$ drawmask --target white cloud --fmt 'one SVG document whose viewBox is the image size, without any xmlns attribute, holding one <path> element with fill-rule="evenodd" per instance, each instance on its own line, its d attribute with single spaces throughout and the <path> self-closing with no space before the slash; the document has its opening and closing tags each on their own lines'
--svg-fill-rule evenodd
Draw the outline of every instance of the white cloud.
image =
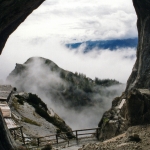
<svg viewBox="0 0 150 150">
<path fill-rule="evenodd" d="M 14 68 L 15 67 L 15 63 L 23 63 L 30 57 L 35 56 L 39 56 L 47 58 L 53 61 L 57 64 L 64 69 L 74 72 L 77 71 L 85 74 L 89 77 L 94 78 L 96 77 L 101 78 L 109 78 L 116 79 L 124 83 L 125 83 L 131 71 L 133 65 L 135 61 L 135 53 L 136 53 L 135 49 L 128 48 L 128 49 L 119 49 L 115 51 L 105 50 L 98 50 L 100 51 L 94 50 L 85 54 L 83 52 L 84 46 L 81 46 L 79 49 L 70 51 L 72 50 L 67 49 L 64 45 L 60 44 L 59 39 L 35 39 L 34 42 L 29 40 L 23 41 L 19 38 L 15 39 L 15 36 L 14 38 L 10 38 L 7 44 L 2 56 L 1 55 L 0 63 L 3 64 L 0 68 L 0 72 L 2 72 L 1 77 L 2 78 L 6 77 Z M 16 47 L 16 50 L 12 51 L 11 52 L 11 47 Z M 14 42 L 17 41 L 17 44 Z M 39 42 L 39 41 L 43 41 L 44 42 Z"/>
<path fill-rule="evenodd" d="M 65 47 L 62 43 L 77 41 L 94 40 L 100 39 L 101 40 L 129 38 L 135 37 L 137 36 L 136 23 L 136 15 L 131 0 L 76 0 L 46 0 L 42 5 L 27 18 L 25 22 L 21 24 L 19 28 L 10 36 L 2 54 L 0 57 L 0 70 L 1 74 L 0 79 L 0 83 L 4 83 L 2 82 L 15 67 L 15 63 L 24 63 L 29 57 L 38 56 L 47 58 L 53 61 L 64 69 L 74 72 L 76 71 L 83 73 L 92 78 L 98 77 L 99 78 L 110 78 L 118 80 L 121 82 L 125 83 L 129 76 L 133 65 L 135 61 L 135 49 L 119 49 L 115 51 L 105 50 L 94 50 L 86 54 L 83 53 L 83 45 L 75 51 L 71 51 Z M 73 122 L 75 117 L 77 121 L 84 119 L 86 124 L 89 124 L 89 120 L 85 119 L 84 114 L 88 115 L 90 111 L 85 111 L 77 117 L 75 115 L 71 118 L 67 117 L 63 108 L 61 111 L 59 107 L 59 114 L 61 114 L 63 118 L 68 119 L 67 122 Z M 99 109 L 101 113 L 97 112 L 93 112 L 92 121 L 96 123 L 94 125 L 90 122 L 91 127 L 96 125 L 97 115 L 100 119 L 104 109 Z M 106 105 L 108 110 L 110 106 L 112 99 L 111 97 Z M 80 128 L 85 125 L 80 123 Z M 73 127 L 73 123 L 69 125 Z"/>
<path fill-rule="evenodd" d="M 123 0 L 100 0 L 102 1 L 95 0 L 89 1 L 91 0 L 77 0 L 79 1 L 71 0 L 64 0 L 66 1 L 58 0 L 56 1 L 48 0 L 42 5 L 28 17 L 26 21 L 18 29 L 15 34 L 25 39 L 29 38 L 44 37 L 61 37 L 63 41 L 72 41 L 72 39 L 80 40 L 84 40 L 107 39 L 124 38 L 135 37 L 137 36 L 136 23 L 136 15 L 134 9 L 132 5 L 132 1 L 128 0 L 127 1 Z"/>
<path fill-rule="evenodd" d="M 81 52 L 75 53 L 68 50 L 63 46 L 59 43 L 65 43 L 66 41 L 70 41 L 74 40 L 78 41 L 83 40 L 107 39 L 124 38 L 131 38 L 137 36 L 136 25 L 136 15 L 134 9 L 132 5 L 132 1 L 128 0 L 100 0 L 77 0 L 79 1 L 71 0 L 47 0 L 35 11 L 30 15 L 24 23 L 10 36 L 2 54 L 0 60 L 1 65 L 0 70 L 1 74 L 0 78 L 4 79 L 10 72 L 15 66 L 15 63 L 24 63 L 29 57 L 36 56 L 42 56 L 52 60 L 56 63 L 61 67 L 68 70 L 75 72 L 76 71 L 85 73 L 88 76 L 92 78 L 96 77 L 103 78 L 114 78 L 125 83 L 130 73 L 135 60 L 135 59 L 124 58 L 125 55 L 132 55 L 136 53 L 134 49 L 121 50 L 123 51 L 118 50 L 114 52 L 109 51 L 109 50 L 97 52 L 95 51 L 85 55 Z"/>
</svg>

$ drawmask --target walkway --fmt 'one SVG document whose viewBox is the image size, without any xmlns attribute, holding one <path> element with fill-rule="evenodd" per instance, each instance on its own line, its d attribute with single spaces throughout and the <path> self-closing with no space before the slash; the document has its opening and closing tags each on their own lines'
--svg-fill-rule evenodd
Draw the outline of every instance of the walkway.
<svg viewBox="0 0 150 150">
<path fill-rule="evenodd" d="M 7 127 L 10 131 L 15 140 L 17 139 L 21 139 L 23 142 L 23 136 L 22 127 L 16 124 L 17 123 L 13 120 L 12 115 L 12 113 L 10 108 L 8 104 L 9 101 L 11 97 L 11 95 L 14 91 L 15 89 L 10 85 L 0 85 L 0 110 L 2 113 L 4 119 L 6 123 Z"/>
<path fill-rule="evenodd" d="M 0 85 L 0 110 L 2 113 L 7 126 L 15 140 L 17 139 L 21 139 L 24 145 L 25 145 L 30 149 L 35 150 L 39 148 L 37 147 L 42 147 L 45 145 L 49 144 L 53 145 L 54 148 L 61 150 L 78 150 L 80 146 L 89 142 L 93 142 L 91 141 L 95 142 L 97 141 L 98 133 L 99 128 L 86 129 L 71 131 L 72 133 L 71 135 L 70 132 L 64 133 L 57 133 L 52 135 L 41 137 L 27 137 L 22 131 L 22 127 L 17 125 L 13 119 L 11 110 L 8 104 L 10 97 L 11 99 L 11 94 L 12 94 L 14 90 L 11 86 L 12 85 Z M 50 115 L 53 115 L 53 113 L 50 113 Z M 33 144 L 34 142 L 34 146 L 30 146 Z"/>
</svg>

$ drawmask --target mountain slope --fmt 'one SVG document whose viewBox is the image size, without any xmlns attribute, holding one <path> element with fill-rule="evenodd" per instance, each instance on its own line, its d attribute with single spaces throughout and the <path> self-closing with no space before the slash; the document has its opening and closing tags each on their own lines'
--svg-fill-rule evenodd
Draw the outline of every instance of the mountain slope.
<svg viewBox="0 0 150 150">
<path fill-rule="evenodd" d="M 12 115 L 15 121 L 21 126 L 23 126 L 23 132 L 27 135 L 31 137 L 37 137 L 46 136 L 51 134 L 55 134 L 57 131 L 58 130 L 65 133 L 67 132 L 71 132 L 67 134 L 69 138 L 73 137 L 73 134 L 71 133 L 72 129 L 66 124 L 64 120 L 57 115 L 50 107 L 49 110 L 47 106 L 37 95 L 30 93 L 26 93 L 22 92 L 20 93 L 15 93 L 12 97 L 10 103 L 11 103 L 11 107 Z"/>
<path fill-rule="evenodd" d="M 100 100 L 99 98 L 94 95 L 99 94 L 102 96 L 110 96 L 117 93 L 117 91 L 113 90 L 111 92 L 106 90 L 106 88 L 111 86 L 113 85 L 117 85 L 121 84 L 118 81 L 114 80 L 104 79 L 106 80 L 101 80 L 97 78 L 94 80 L 88 78 L 83 74 L 74 73 L 64 70 L 59 67 L 53 62 L 47 59 L 39 57 L 29 58 L 24 64 L 16 64 L 16 68 L 12 71 L 8 77 L 8 81 L 14 86 L 23 91 L 39 93 L 38 94 L 44 95 L 53 101 L 53 103 L 60 104 L 60 103 L 67 107 L 71 107 L 76 109 L 80 109 L 80 107 L 87 106 L 92 106 L 96 104 L 103 101 L 103 99 Z"/>
</svg>

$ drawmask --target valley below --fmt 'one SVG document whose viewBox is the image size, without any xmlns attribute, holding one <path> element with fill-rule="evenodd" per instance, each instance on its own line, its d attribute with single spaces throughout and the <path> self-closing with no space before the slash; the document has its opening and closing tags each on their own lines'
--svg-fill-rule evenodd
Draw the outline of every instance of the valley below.
<svg viewBox="0 0 150 150">
<path fill-rule="evenodd" d="M 149 25 L 150 19 L 150 4 L 148 0 L 138 1 L 140 0 L 132 0 L 136 12 L 137 18 L 138 38 L 132 39 L 133 43 L 131 43 L 126 39 L 122 40 L 126 42 L 125 46 L 120 40 L 94 41 L 90 41 L 86 40 L 86 45 L 83 53 L 86 54 L 93 48 L 101 47 L 105 49 L 110 48 L 113 52 L 118 46 L 122 47 L 129 45 L 134 48 L 138 41 L 136 60 L 129 78 L 126 85 L 123 84 L 114 79 L 100 79 L 96 76 L 94 80 L 81 73 L 68 71 L 61 68 L 51 60 L 41 57 L 32 57 L 22 64 L 17 64 L 12 72 L 8 75 L 6 85 L 0 85 L 0 141 L 0 150 L 30 150 L 90 150 L 150 150 L 150 64 L 150 29 Z M 19 0 L 15 1 L 1 1 L 0 7 L 2 14 L 0 17 L 0 53 L 1 53 L 10 34 L 15 31 L 18 26 L 32 13 L 32 11 L 42 4 L 45 0 L 38 0 L 26 1 Z M 85 42 L 76 42 L 73 44 L 64 45 L 72 50 L 81 46 Z M 93 21 L 87 22 L 86 25 L 95 23 Z M 120 31 L 126 36 L 129 32 Z M 106 43 L 113 43 L 112 48 Z M 119 15 L 118 20 L 124 18 Z M 129 23 L 126 19 L 124 25 Z M 95 32 L 99 37 L 99 32 Z M 127 58 L 123 56 L 122 60 Z M 131 60 L 135 56 L 131 56 Z"/>
<path fill-rule="evenodd" d="M 46 104 L 48 108 L 52 109 L 74 130 L 78 129 L 93 128 L 97 127 L 99 119 L 101 118 L 104 111 L 110 108 L 112 99 L 121 94 L 125 88 L 125 85 L 118 82 L 119 81 L 106 79 L 102 80 L 96 78 L 95 81 L 87 77 L 83 74 L 69 72 L 60 68 L 54 63 L 48 59 L 35 57 L 36 58 L 31 58 L 27 60 L 24 64 L 17 64 L 14 70 L 10 74 L 7 79 L 10 84 L 17 88 L 20 92 L 24 91 L 29 93 L 33 93 L 40 97 L 45 104 Z"/>
</svg>

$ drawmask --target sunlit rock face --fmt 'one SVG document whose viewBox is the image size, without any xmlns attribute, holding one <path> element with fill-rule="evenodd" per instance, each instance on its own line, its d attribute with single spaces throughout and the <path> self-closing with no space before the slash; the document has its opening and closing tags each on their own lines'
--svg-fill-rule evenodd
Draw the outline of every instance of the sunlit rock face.
<svg viewBox="0 0 150 150">
<path fill-rule="evenodd" d="M 0 55 L 2 51 L 8 38 L 11 33 L 25 20 L 28 15 L 32 13 L 33 10 L 37 8 L 37 7 L 41 5 L 41 3 L 45 0 L 0 0 Z"/>
<path fill-rule="evenodd" d="M 137 14 L 138 20 L 137 19 L 138 37 L 137 58 L 131 74 L 127 82 L 127 86 L 125 92 L 121 95 L 123 96 L 118 97 L 113 100 L 111 109 L 104 113 L 104 114 L 98 126 L 100 127 L 99 134 L 99 138 L 100 140 L 104 140 L 112 137 L 124 132 L 131 126 L 145 124 L 149 124 L 150 122 L 150 68 L 150 1 L 148 0 L 133 0 L 133 4 L 135 8 Z"/>
</svg>

